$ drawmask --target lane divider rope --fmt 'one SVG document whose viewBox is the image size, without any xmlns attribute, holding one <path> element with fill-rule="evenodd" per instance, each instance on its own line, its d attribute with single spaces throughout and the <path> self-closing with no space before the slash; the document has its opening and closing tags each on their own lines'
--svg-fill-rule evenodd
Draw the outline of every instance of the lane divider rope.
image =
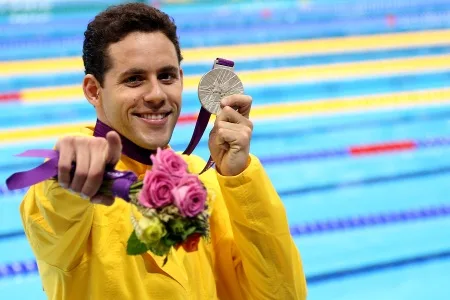
<svg viewBox="0 0 450 300">
<path fill-rule="evenodd" d="M 444 217 L 450 215 L 450 205 L 442 205 L 442 206 L 397 212 L 357 217 L 335 220 L 323 221 L 302 225 L 295 225 L 290 227 L 293 237 L 299 236 L 312 235 L 320 232 L 321 233 L 348 229 L 353 228 L 359 228 L 379 225 L 393 223 L 401 223 L 426 219 L 432 219 L 440 217 Z M 33 259 L 3 264 L 0 264 L 0 279 L 2 278 L 38 272 L 37 263 Z M 325 280 L 329 280 L 330 278 L 349 275 L 349 271 L 342 270 L 333 272 L 329 274 L 314 275 L 310 279 L 315 282 Z M 354 273 L 361 273 L 361 269 L 356 269 Z M 380 268 L 386 267 L 384 262 Z"/>
</svg>

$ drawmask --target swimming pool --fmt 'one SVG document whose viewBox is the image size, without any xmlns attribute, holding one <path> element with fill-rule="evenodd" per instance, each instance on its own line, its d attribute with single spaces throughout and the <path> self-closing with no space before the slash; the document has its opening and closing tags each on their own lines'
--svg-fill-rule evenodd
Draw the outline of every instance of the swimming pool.
<svg viewBox="0 0 450 300">
<path fill-rule="evenodd" d="M 364 49 L 369 44 L 358 44 L 357 40 L 370 36 L 373 27 L 362 26 L 353 30 L 357 41 L 349 49 L 334 53 L 331 48 L 319 51 L 313 47 L 306 54 L 270 59 L 269 55 L 258 65 L 258 60 L 247 56 L 236 60 L 239 72 L 251 71 L 246 88 L 255 99 L 255 128 L 251 151 L 260 158 L 285 204 L 293 236 L 302 256 L 308 280 L 309 299 L 450 299 L 450 291 L 444 287 L 450 279 L 450 240 L 447 235 L 450 224 L 450 203 L 447 196 L 450 188 L 450 99 L 447 87 L 450 80 L 450 69 L 444 65 L 449 56 L 450 42 L 438 45 L 428 41 L 419 45 Z M 31 250 L 23 234 L 18 211 L 22 192 L 11 193 L 4 188 L 4 180 L 13 172 L 32 168 L 40 160 L 12 158 L 14 154 L 31 147 L 50 148 L 56 139 L 52 129 L 72 123 L 87 122 L 94 118 L 94 111 L 81 97 L 60 94 L 52 101 L 38 100 L 34 88 L 45 86 L 52 88 L 76 84 L 82 70 L 45 74 L 38 71 L 15 75 L 15 81 L 0 75 L 0 96 L 16 92 L 22 95 L 0 104 L 0 185 L 0 198 L 3 204 L 0 214 L 0 292 L 6 299 L 45 299 Z M 286 66 L 303 68 L 316 79 L 310 82 L 300 77 L 288 84 L 273 77 L 264 87 L 255 80 L 264 69 L 282 73 Z M 407 6 L 405 1 L 397 1 L 398 19 L 421 15 L 417 12 L 426 5 L 439 9 L 441 14 L 450 11 L 450 6 L 440 1 L 413 1 Z M 352 1 L 342 1 L 340 5 L 327 1 L 310 1 L 309 19 L 323 18 L 325 8 L 334 12 L 335 19 L 342 23 L 342 7 L 350 7 Z M 193 129 L 192 120 L 178 124 L 171 143 L 176 150 L 183 150 Z M 185 91 L 183 115 L 191 115 L 199 109 L 194 90 Z M 274 16 L 285 14 L 289 7 L 297 7 L 296 1 L 282 1 L 268 4 L 260 9 L 271 9 Z M 386 4 L 368 10 L 358 20 L 370 25 L 372 15 L 381 16 L 394 8 Z M 186 61 L 186 75 L 194 77 L 204 71 L 210 61 L 201 63 L 193 59 Z M 23 56 L 13 59 L 44 58 L 48 52 L 22 48 Z M 417 41 L 422 35 L 420 30 L 437 29 L 424 21 L 422 29 L 412 26 L 410 39 Z M 373 64 L 363 75 L 357 72 L 362 65 L 371 62 L 389 62 L 390 70 Z M 194 154 L 208 158 L 206 134 Z M 345 37 L 336 37 L 330 26 L 323 25 L 323 31 L 345 45 Z M 425 70 L 429 65 L 424 62 L 440 58 L 443 66 Z M 269 40 L 272 35 L 261 36 L 257 43 L 280 42 L 276 39 Z M 188 21 L 193 19 L 179 9 L 170 8 Z M 405 27 L 390 27 L 391 34 L 403 33 Z M 440 28 L 443 41 L 450 40 L 446 28 Z M 291 115 L 279 108 L 287 104 L 293 105 Z M 236 20 L 235 32 L 246 25 L 244 20 Z M 268 26 L 262 18 L 253 23 L 264 29 Z M 283 25 L 285 18 L 274 17 L 273 21 Z M 62 27 L 58 33 L 71 34 L 71 26 L 66 33 Z M 237 36 L 235 45 L 246 38 Z M 430 101 L 418 101 L 426 94 Z M 216 22 L 231 22 L 224 17 Z M 205 44 L 213 44 L 214 40 L 206 39 Z M 6 70 L 4 65 L 0 61 L 0 70 Z M 36 111 L 46 112 L 36 117 Z M 409 58 L 404 64 L 397 61 Z M 324 43 L 323 35 L 316 35 Z M 298 19 L 292 24 L 303 24 Z M 289 39 L 300 38 L 293 35 Z"/>
</svg>

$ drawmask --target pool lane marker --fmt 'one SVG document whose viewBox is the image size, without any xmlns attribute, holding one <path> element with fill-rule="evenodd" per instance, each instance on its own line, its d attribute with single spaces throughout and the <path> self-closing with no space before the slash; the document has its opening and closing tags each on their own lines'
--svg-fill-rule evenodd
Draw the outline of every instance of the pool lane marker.
<svg viewBox="0 0 450 300">
<path fill-rule="evenodd" d="M 335 280 L 341 280 L 347 278 L 378 272 L 410 266 L 429 263 L 437 261 L 446 260 L 450 259 L 450 249 L 447 250 L 435 252 L 402 258 L 381 262 L 377 262 L 360 266 L 356 266 L 352 268 L 341 269 L 318 274 L 308 275 L 307 278 L 308 285 L 319 284 Z"/>
<path fill-rule="evenodd" d="M 434 207 L 418 209 L 413 209 L 397 212 L 392 212 L 381 214 L 377 214 L 332 220 L 311 222 L 306 224 L 291 226 L 291 232 L 293 236 L 307 236 L 320 233 L 324 233 L 347 230 L 348 229 L 352 229 L 370 227 L 395 223 L 403 223 L 427 219 L 433 219 L 441 217 L 446 217 L 450 215 L 450 205 L 443 205 Z"/>
</svg>

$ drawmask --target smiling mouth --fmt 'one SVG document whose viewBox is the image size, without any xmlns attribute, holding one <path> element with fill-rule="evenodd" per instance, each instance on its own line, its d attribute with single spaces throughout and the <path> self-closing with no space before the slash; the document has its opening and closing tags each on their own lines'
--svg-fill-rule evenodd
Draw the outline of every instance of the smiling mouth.
<svg viewBox="0 0 450 300">
<path fill-rule="evenodd" d="M 161 113 L 143 114 L 132 114 L 140 118 L 147 120 L 162 120 L 171 114 L 171 112 L 166 112 L 168 113 Z"/>
</svg>

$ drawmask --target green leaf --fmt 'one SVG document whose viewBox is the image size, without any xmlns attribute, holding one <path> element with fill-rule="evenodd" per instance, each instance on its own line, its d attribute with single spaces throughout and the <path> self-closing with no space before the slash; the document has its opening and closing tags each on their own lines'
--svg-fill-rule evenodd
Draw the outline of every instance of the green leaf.
<svg viewBox="0 0 450 300">
<path fill-rule="evenodd" d="M 187 232 L 185 232 L 187 236 L 188 236 L 195 232 L 196 231 L 196 227 L 190 227 L 185 231 Z"/>
<path fill-rule="evenodd" d="M 177 237 L 174 237 L 167 235 L 162 238 L 162 241 L 165 245 L 170 247 L 178 243 L 177 239 L 173 239 Z"/>
<path fill-rule="evenodd" d="M 127 254 L 130 255 L 138 255 L 144 253 L 148 251 L 146 244 L 145 244 L 139 240 L 135 232 L 136 231 L 133 231 L 128 241 L 127 246 Z"/>
<path fill-rule="evenodd" d="M 187 222 L 187 221 L 181 218 L 175 218 L 177 219 L 173 219 L 168 222 L 168 229 L 170 233 L 171 231 L 174 235 L 179 236 L 183 234 L 184 233 Z"/>
<path fill-rule="evenodd" d="M 186 240 L 188 236 L 195 232 L 196 231 L 196 227 L 189 227 L 183 234 L 183 240 Z"/>
<path fill-rule="evenodd" d="M 162 256 L 167 255 L 170 250 L 171 247 L 166 245 L 161 241 L 158 243 L 154 244 L 149 247 L 149 250 L 153 253 L 158 256 Z"/>
</svg>

